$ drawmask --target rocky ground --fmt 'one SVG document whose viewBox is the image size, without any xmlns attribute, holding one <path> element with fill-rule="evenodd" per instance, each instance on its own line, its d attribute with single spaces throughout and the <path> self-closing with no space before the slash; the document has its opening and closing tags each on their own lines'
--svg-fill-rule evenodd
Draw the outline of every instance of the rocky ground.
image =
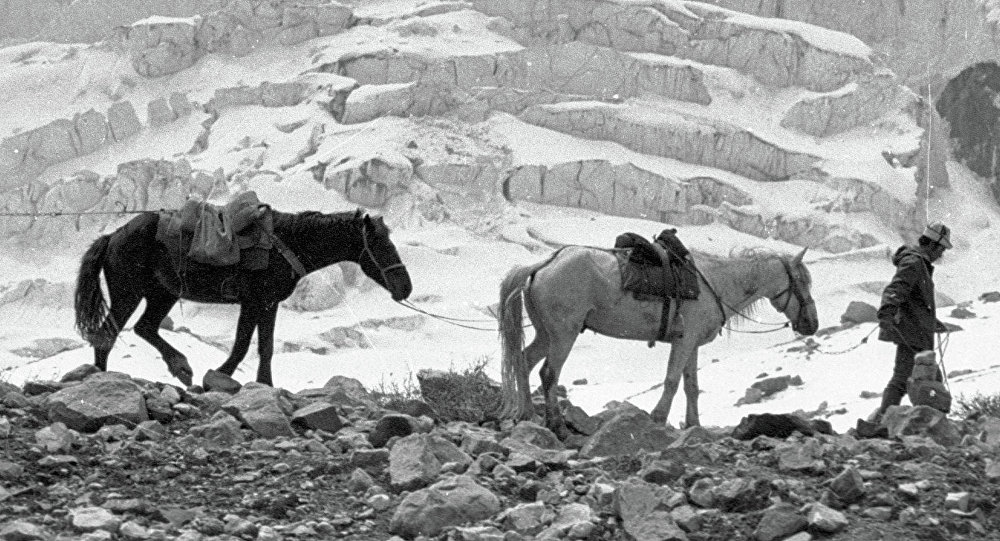
<svg viewBox="0 0 1000 541">
<path fill-rule="evenodd" d="M 733 540 L 890 539 L 989 539 L 1000 530 L 1000 452 L 1000 419 L 956 421 L 925 407 L 892 409 L 880 428 L 885 438 L 824 434 L 824 425 L 783 416 L 756 416 L 733 428 L 675 430 L 656 426 L 645 413 L 624 404 L 591 417 L 565 402 L 567 421 L 577 434 L 563 442 L 534 422 L 496 422 L 483 413 L 495 404 L 498 392 L 480 374 L 420 373 L 421 399 L 372 393 L 353 380 L 335 377 L 323 388 L 293 393 L 251 383 L 242 387 L 216 374 L 208 391 L 137 380 L 83 366 L 57 382 L 31 382 L 20 388 L 0 383 L 0 540 L 96 539 L 377 539 L 404 538 L 484 540 L 551 539 Z"/>
</svg>

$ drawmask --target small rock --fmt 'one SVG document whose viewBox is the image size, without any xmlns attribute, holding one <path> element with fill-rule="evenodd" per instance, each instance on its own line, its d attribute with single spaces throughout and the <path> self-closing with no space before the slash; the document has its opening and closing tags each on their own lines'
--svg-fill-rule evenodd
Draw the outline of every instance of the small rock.
<svg viewBox="0 0 1000 541">
<path fill-rule="evenodd" d="M 236 380 L 229 376 L 213 369 L 209 369 L 204 375 L 202 385 L 206 391 L 213 391 L 222 392 L 228 394 L 235 394 L 240 391 L 242 385 Z"/>
<path fill-rule="evenodd" d="M 891 520 L 892 514 L 892 508 L 885 506 L 878 506 L 862 510 L 862 514 L 873 519 L 885 522 Z"/>
<path fill-rule="evenodd" d="M 363 493 L 376 484 L 373 477 L 364 470 L 360 468 L 356 468 L 352 473 L 348 481 L 348 487 L 352 492 L 359 493 Z"/>
<path fill-rule="evenodd" d="M 16 520 L 6 523 L 0 530 L 0 539 L 7 541 L 45 541 L 51 538 L 50 534 L 46 532 L 43 528 L 30 522 Z"/>
<path fill-rule="evenodd" d="M 121 526 L 118 531 L 119 536 L 128 541 L 142 541 L 150 538 L 150 533 L 148 529 L 135 521 L 126 521 Z"/>
<path fill-rule="evenodd" d="M 101 530 L 113 533 L 117 531 L 121 524 L 121 520 L 106 509 L 99 507 L 85 507 L 71 510 L 70 513 L 72 526 L 78 531 L 87 532 L 92 532 L 96 530 Z"/>
<path fill-rule="evenodd" d="M 817 502 L 810 505 L 807 517 L 810 528 L 826 533 L 835 533 L 844 529 L 850 524 L 844 514 Z"/>
<path fill-rule="evenodd" d="M 955 509 L 964 512 L 968 512 L 970 497 L 970 493 L 966 492 L 957 492 L 953 493 L 947 493 L 945 501 L 945 509 Z"/>
<path fill-rule="evenodd" d="M 848 467 L 832 480 L 830 488 L 842 502 L 849 504 L 854 503 L 862 499 L 865 493 L 864 481 L 860 473 L 852 467 Z"/>
<path fill-rule="evenodd" d="M 24 468 L 19 464 L 5 460 L 0 460 L 0 480 L 7 481 L 14 481 L 24 474 Z"/>
<path fill-rule="evenodd" d="M 799 515 L 795 508 L 789 505 L 783 505 L 779 504 L 765 510 L 753 533 L 753 538 L 757 541 L 773 541 L 782 540 L 793 534 L 805 530 L 809 524 L 806 518 Z"/>
<path fill-rule="evenodd" d="M 68 429 L 64 423 L 60 422 L 55 422 L 35 433 L 35 441 L 47 451 L 51 453 L 66 452 L 70 451 L 73 445 L 78 439 L 76 432 Z"/>
</svg>

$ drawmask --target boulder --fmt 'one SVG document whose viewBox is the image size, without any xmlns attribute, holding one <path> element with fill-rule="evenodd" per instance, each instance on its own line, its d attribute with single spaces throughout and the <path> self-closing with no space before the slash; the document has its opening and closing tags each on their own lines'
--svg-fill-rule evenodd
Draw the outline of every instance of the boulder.
<svg viewBox="0 0 1000 541">
<path fill-rule="evenodd" d="M 687 537 L 683 530 L 677 525 L 668 509 L 682 503 L 682 496 L 668 487 L 663 487 L 635 480 L 622 482 L 613 492 L 613 508 L 623 522 L 625 530 L 637 540 L 687 541 Z"/>
<path fill-rule="evenodd" d="M 466 468 L 472 463 L 471 457 L 462 451 L 454 444 L 438 435 L 428 434 L 414 434 L 396 441 L 389 453 L 389 470 L 390 482 L 395 490 L 411 490 L 427 486 L 437 478 L 444 464 L 451 462 L 459 464 Z"/>
<path fill-rule="evenodd" d="M 244 436 L 241 430 L 241 423 L 234 417 L 222 411 L 217 411 L 208 422 L 200 425 L 194 426 L 190 429 L 190 433 L 196 437 L 205 439 L 209 445 L 221 448 L 226 448 L 244 441 Z"/>
<path fill-rule="evenodd" d="M 123 424 L 131 428 L 149 419 L 142 391 L 140 387 L 125 376 L 117 377 L 108 373 L 99 373 L 91 376 L 79 384 L 54 393 L 45 400 L 50 421 L 63 423 L 68 427 L 81 432 L 94 432 L 106 424 Z"/>
<path fill-rule="evenodd" d="M 789 504 L 778 504 L 765 510 L 753 532 L 753 540 L 758 541 L 776 541 L 783 540 L 794 534 L 805 530 L 808 526 L 808 521 L 798 513 L 795 507 Z"/>
<path fill-rule="evenodd" d="M 222 409 L 242 422 L 253 431 L 266 438 L 272 438 L 281 436 L 290 437 L 295 435 L 288 418 L 293 412 L 293 407 L 287 391 L 256 383 L 248 383 L 235 395 L 222 405 Z"/>
<path fill-rule="evenodd" d="M 877 308 L 870 304 L 859 301 L 851 301 L 845 311 L 841 316 L 840 320 L 842 324 L 850 323 L 855 324 L 877 322 Z"/>
<path fill-rule="evenodd" d="M 390 532 L 406 537 L 413 537 L 418 535 L 435 536 L 447 528 L 485 519 L 497 514 L 501 509 L 500 502 L 496 495 L 467 476 L 456 476 L 451 478 L 442 480 L 426 488 L 418 490 L 406 496 L 400 503 L 390 520 Z"/>
<path fill-rule="evenodd" d="M 641 450 L 658 451 L 667 447 L 675 440 L 675 436 L 663 426 L 653 420 L 649 414 L 637 408 L 624 408 L 612 417 L 604 422 L 594 435 L 588 438 L 580 450 L 582 456 L 590 457 L 624 455 L 633 455 Z"/>
<path fill-rule="evenodd" d="M 898 438 L 915 435 L 929 437 L 935 442 L 946 447 L 958 445 L 961 441 L 961 434 L 958 427 L 943 412 L 928 406 L 890 406 L 883 417 L 882 423 L 887 429 L 889 438 Z"/>
<path fill-rule="evenodd" d="M 300 426 L 308 429 L 321 430 L 331 433 L 337 432 L 344 424 L 337 412 L 337 408 L 332 404 L 325 402 L 314 402 L 294 411 L 291 417 L 292 425 Z"/>
<path fill-rule="evenodd" d="M 750 440 L 762 435 L 782 439 L 789 437 L 795 432 L 799 432 L 807 436 L 813 435 L 815 431 L 812 425 L 804 419 L 792 414 L 775 414 L 766 413 L 762 414 L 750 414 L 743 418 L 740 423 L 732 432 L 732 437 L 739 440 Z"/>
</svg>

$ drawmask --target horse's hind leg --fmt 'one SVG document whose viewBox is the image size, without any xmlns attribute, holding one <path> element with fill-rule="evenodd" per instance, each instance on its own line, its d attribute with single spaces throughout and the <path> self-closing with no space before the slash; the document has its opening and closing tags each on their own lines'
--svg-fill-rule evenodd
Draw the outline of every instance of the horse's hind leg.
<svg viewBox="0 0 1000 541">
<path fill-rule="evenodd" d="M 700 426 L 698 406 L 699 391 L 698 378 L 698 352 L 696 348 L 689 356 L 683 373 L 684 385 L 684 389 L 687 405 L 685 421 L 685 428 Z"/>
<path fill-rule="evenodd" d="M 122 291 L 121 287 L 116 285 L 113 280 L 109 279 L 109 294 L 110 302 L 108 312 L 99 330 L 100 340 L 94 344 L 95 356 L 95 366 L 102 371 L 107 371 L 107 360 L 115 342 L 122 328 L 139 305 L 141 298 L 130 290 Z"/>
<path fill-rule="evenodd" d="M 146 308 L 135 327 L 136 334 L 148 342 L 160 353 L 168 367 L 169 373 L 187 386 L 191 386 L 193 372 L 185 356 L 162 338 L 159 334 L 160 325 L 178 299 L 164 288 L 151 288 L 146 295 Z"/>
<path fill-rule="evenodd" d="M 568 338 L 555 337 L 551 340 L 545 361 L 540 371 L 543 392 L 545 399 L 545 414 L 546 426 L 561 439 L 565 439 L 569 434 L 558 404 L 557 390 L 558 380 L 563 366 L 575 341 L 575 333 Z"/>
</svg>

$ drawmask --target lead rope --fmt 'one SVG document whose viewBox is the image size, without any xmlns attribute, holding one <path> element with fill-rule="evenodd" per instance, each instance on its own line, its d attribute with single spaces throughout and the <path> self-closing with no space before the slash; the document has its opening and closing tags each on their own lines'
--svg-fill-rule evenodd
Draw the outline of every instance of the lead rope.
<svg viewBox="0 0 1000 541">
<path fill-rule="evenodd" d="M 950 385 L 948 381 L 947 372 L 944 363 L 944 355 L 950 335 L 950 331 L 946 331 L 944 339 L 941 338 L 940 334 L 937 335 L 938 363 L 941 369 L 942 379 L 946 388 L 950 393 Z"/>
</svg>

